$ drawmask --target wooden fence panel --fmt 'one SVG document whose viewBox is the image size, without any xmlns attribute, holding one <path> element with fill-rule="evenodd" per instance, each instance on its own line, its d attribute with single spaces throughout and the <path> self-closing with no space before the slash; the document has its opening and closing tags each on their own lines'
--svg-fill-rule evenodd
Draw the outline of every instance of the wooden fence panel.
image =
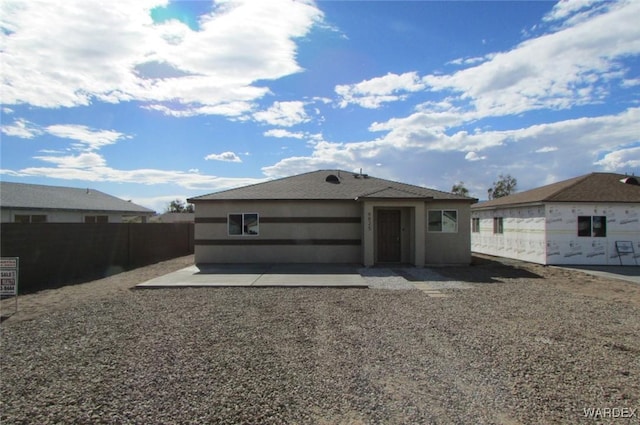
<svg viewBox="0 0 640 425">
<path fill-rule="evenodd" d="M 193 224 L 185 223 L 153 224 L 100 223 L 96 224 L 74 223 L 2 223 L 0 227 L 0 255 L 6 257 L 20 257 L 19 280 L 19 289 L 21 293 L 99 278 L 115 274 L 122 271 L 193 253 Z"/>
</svg>

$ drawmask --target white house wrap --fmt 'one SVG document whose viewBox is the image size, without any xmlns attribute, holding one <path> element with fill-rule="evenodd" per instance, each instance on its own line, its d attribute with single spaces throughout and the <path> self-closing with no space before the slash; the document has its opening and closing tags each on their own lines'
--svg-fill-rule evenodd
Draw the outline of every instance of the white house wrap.
<svg viewBox="0 0 640 425">
<path fill-rule="evenodd" d="M 640 257 L 640 187 L 636 178 L 612 173 L 594 173 L 539 188 L 478 204 L 472 206 L 472 229 L 471 240 L 473 252 L 524 260 L 542 264 L 627 265 L 638 265 Z"/>
</svg>

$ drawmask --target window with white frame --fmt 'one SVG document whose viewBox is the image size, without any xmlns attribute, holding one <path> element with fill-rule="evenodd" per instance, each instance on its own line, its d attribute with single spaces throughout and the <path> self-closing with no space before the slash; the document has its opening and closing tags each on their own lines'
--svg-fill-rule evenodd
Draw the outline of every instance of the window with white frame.
<svg viewBox="0 0 640 425">
<path fill-rule="evenodd" d="M 475 233 L 479 233 L 480 231 L 480 218 L 472 218 L 472 232 Z"/>
<path fill-rule="evenodd" d="M 259 217 L 257 213 L 234 213 L 228 215 L 228 234 L 232 236 L 257 236 L 259 233 Z"/>
<path fill-rule="evenodd" d="M 428 232 L 435 232 L 452 233 L 457 232 L 457 210 L 428 210 Z"/>
</svg>

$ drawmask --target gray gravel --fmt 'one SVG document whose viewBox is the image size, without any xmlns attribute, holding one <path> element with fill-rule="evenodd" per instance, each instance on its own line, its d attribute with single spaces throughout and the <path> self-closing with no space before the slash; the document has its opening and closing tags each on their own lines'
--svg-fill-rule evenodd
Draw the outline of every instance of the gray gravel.
<svg viewBox="0 0 640 425">
<path fill-rule="evenodd" d="M 114 295 L 111 299 L 85 303 L 30 320 L 2 323 L 0 406 L 2 424 L 24 423 L 259 424 L 440 424 L 639 423 L 640 411 L 634 417 L 612 421 L 585 418 L 583 408 L 640 408 L 640 307 L 571 294 L 531 279 L 505 279 L 501 282 L 466 284 L 467 289 L 441 288 L 450 298 L 432 298 L 413 288 L 408 280 L 391 271 L 380 285 L 406 284 L 406 290 L 289 288 L 219 288 L 140 290 Z"/>
</svg>

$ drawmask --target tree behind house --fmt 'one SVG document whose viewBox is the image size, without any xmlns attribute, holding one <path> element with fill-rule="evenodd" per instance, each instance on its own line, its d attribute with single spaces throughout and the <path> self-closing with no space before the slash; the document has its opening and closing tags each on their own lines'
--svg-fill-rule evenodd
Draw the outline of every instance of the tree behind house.
<svg viewBox="0 0 640 425">
<path fill-rule="evenodd" d="M 453 184 L 451 191 L 452 193 L 464 196 L 469 196 L 469 192 L 467 188 L 464 185 L 464 181 L 463 183 L 462 181 L 457 184 Z"/>
<path fill-rule="evenodd" d="M 516 192 L 517 188 L 517 180 L 509 174 L 506 175 L 500 174 L 497 181 L 494 182 L 492 187 L 488 189 L 488 199 L 494 199 L 502 197 L 507 196 Z"/>
<path fill-rule="evenodd" d="M 182 201 L 178 199 L 172 201 L 166 209 L 166 212 L 177 213 L 192 213 L 194 212 L 194 208 L 193 204 L 186 204 Z"/>
</svg>

